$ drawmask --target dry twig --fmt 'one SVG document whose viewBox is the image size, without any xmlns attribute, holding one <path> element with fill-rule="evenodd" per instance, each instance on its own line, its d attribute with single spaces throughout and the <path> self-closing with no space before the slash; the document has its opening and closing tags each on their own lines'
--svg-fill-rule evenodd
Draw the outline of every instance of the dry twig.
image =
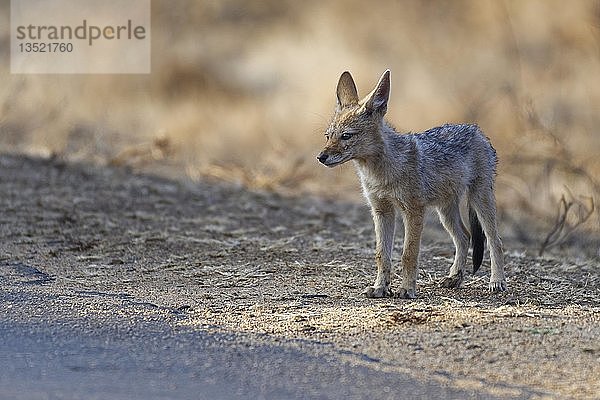
<svg viewBox="0 0 600 400">
<path fill-rule="evenodd" d="M 568 236 L 574 232 L 577 228 L 588 220 L 595 210 L 595 205 L 593 196 L 589 198 L 590 203 L 588 208 L 581 200 L 575 200 L 569 191 L 570 200 L 567 200 L 564 194 L 562 195 L 560 200 L 555 224 L 542 243 L 539 252 L 539 256 L 542 256 L 545 251 L 549 248 L 555 246 L 564 242 Z M 569 223 L 568 218 L 569 212 L 574 206 L 577 206 L 576 220 L 572 223 Z"/>
</svg>

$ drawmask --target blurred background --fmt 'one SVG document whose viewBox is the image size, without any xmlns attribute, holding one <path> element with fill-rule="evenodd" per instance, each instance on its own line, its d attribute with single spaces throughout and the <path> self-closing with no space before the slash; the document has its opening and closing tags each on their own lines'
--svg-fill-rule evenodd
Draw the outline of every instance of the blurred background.
<svg viewBox="0 0 600 400">
<path fill-rule="evenodd" d="M 324 141 L 323 133 L 335 105 L 335 87 L 341 71 L 351 70 L 362 96 L 370 91 L 385 68 L 392 70 L 392 91 L 388 118 L 401 132 L 417 132 L 448 122 L 476 122 L 491 139 L 500 156 L 497 193 L 505 233 L 519 240 L 560 246 L 581 240 L 588 255 L 599 257 L 600 219 L 593 199 L 600 200 L 600 0 L 549 0 L 395 1 L 237 0 L 175 1 L 152 1 L 152 74 L 143 75 L 11 75 L 9 69 L 9 0 L 0 2 L 0 133 L 0 151 L 105 165 L 123 165 L 138 170 L 172 174 L 194 180 L 219 179 L 262 190 L 273 190 L 289 195 L 312 194 L 361 202 L 358 182 L 351 164 L 329 170 L 314 160 Z"/>
</svg>

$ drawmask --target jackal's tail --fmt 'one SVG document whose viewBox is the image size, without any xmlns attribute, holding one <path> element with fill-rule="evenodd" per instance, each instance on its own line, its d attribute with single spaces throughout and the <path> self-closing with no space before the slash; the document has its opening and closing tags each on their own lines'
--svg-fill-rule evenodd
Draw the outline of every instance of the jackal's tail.
<svg viewBox="0 0 600 400">
<path fill-rule="evenodd" d="M 472 253 L 473 269 L 473 274 L 475 274 L 480 267 L 483 259 L 485 240 L 486 238 L 476 213 L 470 206 L 469 209 L 469 219 L 471 231 L 471 241 L 473 249 Z"/>
</svg>

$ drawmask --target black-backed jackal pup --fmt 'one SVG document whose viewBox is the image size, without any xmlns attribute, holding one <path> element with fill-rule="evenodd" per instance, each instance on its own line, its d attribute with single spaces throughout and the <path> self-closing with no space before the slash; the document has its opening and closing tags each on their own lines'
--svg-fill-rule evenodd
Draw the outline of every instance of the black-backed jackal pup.
<svg viewBox="0 0 600 400">
<path fill-rule="evenodd" d="M 402 256 L 401 287 L 395 296 L 413 299 L 416 295 L 417 266 L 425 207 L 435 207 L 443 225 L 452 238 L 456 249 L 454 260 L 448 275 L 441 283 L 442 287 L 457 288 L 462 284 L 470 239 L 473 246 L 473 272 L 477 271 L 482 262 L 485 240 L 488 239 L 491 261 L 491 275 L 489 286 L 490 291 L 506 291 L 502 246 L 497 230 L 494 185 L 497 160 L 496 153 L 489 140 L 475 124 L 449 124 L 416 134 L 399 134 L 384 120 L 390 93 L 390 71 L 386 70 L 374 90 L 363 99 L 359 99 L 355 84 L 349 72 L 342 73 L 337 86 L 337 104 L 333 118 L 326 132 L 326 144 L 317 159 L 330 168 L 353 159 L 360 179 L 364 194 L 371 207 L 375 227 L 377 276 L 373 285 L 365 288 L 366 297 L 386 297 L 394 295 L 390 289 L 393 241 L 397 212 L 403 216 L 405 230 Z M 469 211 L 470 233 L 463 224 L 460 213 L 460 200 L 466 196 Z"/>
</svg>

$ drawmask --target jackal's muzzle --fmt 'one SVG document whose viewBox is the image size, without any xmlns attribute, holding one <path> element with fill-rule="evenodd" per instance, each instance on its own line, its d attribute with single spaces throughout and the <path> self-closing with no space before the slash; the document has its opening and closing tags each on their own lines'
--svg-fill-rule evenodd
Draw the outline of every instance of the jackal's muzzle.
<svg viewBox="0 0 600 400">
<path fill-rule="evenodd" d="M 330 168 L 348 161 L 349 157 L 345 157 L 341 154 L 330 154 L 323 151 L 317 157 L 318 161 Z"/>
</svg>

